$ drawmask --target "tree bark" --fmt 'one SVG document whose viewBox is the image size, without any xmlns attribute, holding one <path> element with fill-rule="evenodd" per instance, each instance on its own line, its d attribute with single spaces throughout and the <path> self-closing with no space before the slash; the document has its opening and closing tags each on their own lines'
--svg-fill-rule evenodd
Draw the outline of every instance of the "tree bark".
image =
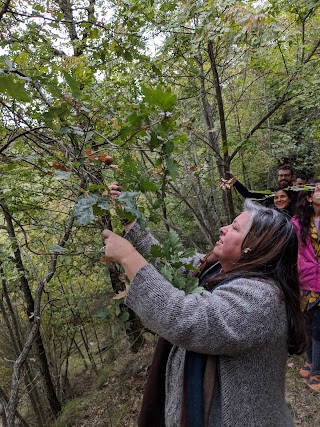
<svg viewBox="0 0 320 427">
<path fill-rule="evenodd" d="M 223 99 L 217 66 L 216 60 L 216 56 L 214 50 L 212 41 L 208 41 L 208 55 L 209 55 L 211 71 L 213 76 L 215 91 L 216 99 L 218 107 L 219 118 L 221 135 L 223 160 L 222 174 L 223 178 L 227 176 L 227 173 L 230 169 L 230 159 L 228 147 L 226 124 Z M 228 216 L 229 222 L 233 220 L 235 216 L 234 206 L 232 197 L 232 193 L 228 191 L 223 193 L 224 204 L 228 212 Z"/>
</svg>

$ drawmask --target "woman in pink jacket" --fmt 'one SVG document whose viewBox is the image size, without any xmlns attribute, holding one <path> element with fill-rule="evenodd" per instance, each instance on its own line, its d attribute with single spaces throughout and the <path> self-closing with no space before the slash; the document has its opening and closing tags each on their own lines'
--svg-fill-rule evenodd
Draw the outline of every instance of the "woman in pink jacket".
<svg viewBox="0 0 320 427">
<path fill-rule="evenodd" d="M 307 360 L 304 366 L 300 369 L 299 373 L 300 377 L 309 379 L 309 387 L 314 391 L 320 392 L 320 179 L 315 179 L 308 182 L 309 191 L 301 191 L 299 195 L 296 210 L 296 214 L 292 220 L 294 226 L 297 232 L 299 244 L 298 264 L 298 268 L 302 301 L 302 307 L 304 311 L 308 326 L 309 336 L 309 348 L 307 354 Z"/>
</svg>

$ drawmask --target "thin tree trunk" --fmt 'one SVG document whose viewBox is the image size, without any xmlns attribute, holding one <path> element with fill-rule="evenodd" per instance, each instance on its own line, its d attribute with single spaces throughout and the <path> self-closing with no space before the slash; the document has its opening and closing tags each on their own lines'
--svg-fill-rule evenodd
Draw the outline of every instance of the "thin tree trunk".
<svg viewBox="0 0 320 427">
<path fill-rule="evenodd" d="M 1 205 L 7 225 L 8 233 L 12 241 L 14 256 L 14 262 L 20 277 L 20 286 L 23 292 L 27 307 L 27 314 L 31 325 L 34 323 L 36 314 L 35 311 L 35 302 L 30 289 L 25 268 L 24 267 L 19 247 L 17 244 L 17 239 L 14 228 L 12 218 L 6 206 L 2 204 Z M 61 410 L 61 405 L 56 394 L 54 385 L 52 381 L 47 358 L 44 346 L 39 328 L 36 328 L 33 335 L 37 357 L 39 361 L 40 370 L 44 383 L 46 393 L 52 414 L 56 417 Z M 19 373 L 21 368 L 17 369 Z"/>
<path fill-rule="evenodd" d="M 210 66 L 214 81 L 215 92 L 218 109 L 220 126 L 222 145 L 222 151 L 224 160 L 223 165 L 222 176 L 226 178 L 227 173 L 230 169 L 230 158 L 228 150 L 228 145 L 226 125 L 223 100 L 220 82 L 219 77 L 213 45 L 212 41 L 208 41 L 208 53 L 210 61 Z M 227 202 L 225 206 L 228 210 L 229 221 L 233 220 L 235 216 L 234 206 L 233 204 L 232 193 L 228 191 L 223 193 L 224 197 Z"/>
</svg>

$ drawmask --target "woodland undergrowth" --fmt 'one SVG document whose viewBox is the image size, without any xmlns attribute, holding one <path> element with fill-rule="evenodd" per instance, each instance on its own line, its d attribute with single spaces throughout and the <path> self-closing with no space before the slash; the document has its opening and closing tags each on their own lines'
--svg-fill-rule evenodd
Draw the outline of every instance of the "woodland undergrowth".
<svg viewBox="0 0 320 427">
<path fill-rule="evenodd" d="M 146 380 L 156 339 L 157 338 L 148 333 L 146 344 L 138 353 L 131 353 L 125 339 L 118 341 L 117 348 L 112 348 L 105 356 L 105 364 L 96 374 L 91 371 L 83 371 L 74 376 L 72 383 L 74 397 L 65 407 L 59 418 L 50 427 L 135 427 L 137 423 L 137 418 L 142 399 L 144 384 Z M 299 378 L 298 371 L 303 361 L 303 357 L 294 356 L 289 358 L 287 366 L 286 387 L 286 399 L 294 417 L 295 425 L 299 427 L 318 427 L 320 423 L 320 394 L 313 393 L 307 386 L 307 381 Z"/>
</svg>

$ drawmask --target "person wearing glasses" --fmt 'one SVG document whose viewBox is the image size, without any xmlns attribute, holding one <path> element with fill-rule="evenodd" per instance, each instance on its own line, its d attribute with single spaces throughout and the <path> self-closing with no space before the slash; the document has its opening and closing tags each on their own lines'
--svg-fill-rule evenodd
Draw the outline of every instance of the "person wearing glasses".
<svg viewBox="0 0 320 427">
<path fill-rule="evenodd" d="M 250 190 L 243 185 L 231 171 L 228 173 L 233 181 L 233 185 L 236 190 L 245 198 L 257 199 L 258 200 L 263 200 L 267 206 L 272 206 L 274 200 L 264 193 L 258 191 Z M 288 165 L 284 165 L 279 168 L 277 172 L 277 187 L 285 188 L 293 185 L 293 181 L 294 173 L 292 168 Z M 273 192 L 275 188 L 272 187 L 267 189 Z"/>
<path fill-rule="evenodd" d="M 232 182 L 231 183 L 234 187 L 244 198 L 248 198 L 256 200 L 264 205 L 268 207 L 273 207 L 274 205 L 275 190 L 286 189 L 289 187 L 296 185 L 294 181 L 294 172 L 291 166 L 287 165 L 283 165 L 278 169 L 277 174 L 277 186 L 268 188 L 273 194 L 266 194 L 258 191 L 250 190 L 241 183 L 234 174 L 230 170 L 229 174 L 231 177 Z M 298 192 L 293 191 L 291 192 L 290 215 L 294 215 L 297 196 Z"/>
</svg>

